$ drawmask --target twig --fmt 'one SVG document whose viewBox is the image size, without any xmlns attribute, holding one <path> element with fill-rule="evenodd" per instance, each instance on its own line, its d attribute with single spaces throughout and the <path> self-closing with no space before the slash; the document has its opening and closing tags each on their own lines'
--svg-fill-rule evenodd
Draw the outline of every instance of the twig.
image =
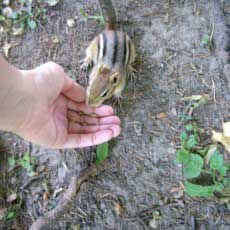
<svg viewBox="0 0 230 230">
<path fill-rule="evenodd" d="M 214 14 L 212 11 L 212 20 L 213 18 L 212 23 L 212 28 L 209 40 L 208 46 L 211 51 L 211 47 L 213 39 L 215 28 L 215 22 L 214 18 Z"/>
<path fill-rule="evenodd" d="M 196 230 L 195 219 L 195 217 L 193 216 L 191 216 L 191 230 Z"/>
<path fill-rule="evenodd" d="M 93 177 L 106 170 L 107 169 L 111 168 L 114 164 L 112 166 L 108 159 L 103 162 L 103 163 L 98 166 L 95 164 L 92 165 L 87 168 L 80 173 L 79 177 L 75 176 L 72 177 L 70 184 L 68 188 L 61 199 L 56 207 L 50 211 L 49 211 L 43 215 L 45 216 L 40 217 L 34 222 L 30 228 L 30 230 L 35 230 L 44 229 L 44 227 L 53 222 L 62 216 L 65 212 L 69 211 L 71 207 L 73 202 L 72 201 L 73 197 L 79 192 L 81 185 L 91 177 Z"/>
<path fill-rule="evenodd" d="M 211 81 L 212 79 L 212 83 L 213 95 L 213 99 L 216 107 L 216 94 L 215 87 L 216 89 L 215 84 L 215 83 L 212 77 Z"/>
</svg>

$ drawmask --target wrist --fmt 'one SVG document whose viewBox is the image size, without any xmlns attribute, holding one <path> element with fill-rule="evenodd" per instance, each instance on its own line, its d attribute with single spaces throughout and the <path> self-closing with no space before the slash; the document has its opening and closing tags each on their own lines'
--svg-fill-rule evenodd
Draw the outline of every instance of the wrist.
<svg viewBox="0 0 230 230">
<path fill-rule="evenodd" d="M 0 129 L 6 131 L 10 131 L 15 132 L 19 127 L 23 121 L 23 120 L 26 115 L 26 107 L 21 105 L 25 105 L 28 98 L 25 85 L 25 76 L 24 72 L 12 66 L 8 63 L 2 58 L 0 56 L 0 70 L 1 68 L 0 77 Z"/>
</svg>

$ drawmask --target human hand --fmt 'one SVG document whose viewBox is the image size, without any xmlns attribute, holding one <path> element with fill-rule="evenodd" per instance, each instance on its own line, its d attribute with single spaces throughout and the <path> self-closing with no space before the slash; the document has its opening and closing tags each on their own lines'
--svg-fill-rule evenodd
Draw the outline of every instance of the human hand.
<svg viewBox="0 0 230 230">
<path fill-rule="evenodd" d="M 34 143 L 52 148 L 75 148 L 96 145 L 107 141 L 114 137 L 118 136 L 120 132 L 120 121 L 118 117 L 114 115 L 112 107 L 106 105 L 96 108 L 85 105 L 85 90 L 73 80 L 66 75 L 61 67 L 53 62 L 49 62 L 35 69 L 27 71 L 20 71 L 23 80 L 17 88 L 16 93 L 11 94 L 11 101 L 17 96 L 17 102 L 13 103 L 8 109 L 11 113 L 6 119 L 11 126 L 9 130 Z"/>
</svg>

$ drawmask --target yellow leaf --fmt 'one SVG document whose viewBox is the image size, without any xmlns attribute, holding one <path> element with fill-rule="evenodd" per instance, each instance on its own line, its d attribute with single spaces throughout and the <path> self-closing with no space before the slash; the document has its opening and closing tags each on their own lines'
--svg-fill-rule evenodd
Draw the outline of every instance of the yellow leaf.
<svg viewBox="0 0 230 230">
<path fill-rule="evenodd" d="M 230 153 L 230 122 L 225 122 L 227 123 L 223 123 L 223 130 L 222 134 L 221 132 L 212 131 L 212 137 L 213 141 L 219 142 L 224 145 L 224 146 L 229 153 Z"/>
</svg>

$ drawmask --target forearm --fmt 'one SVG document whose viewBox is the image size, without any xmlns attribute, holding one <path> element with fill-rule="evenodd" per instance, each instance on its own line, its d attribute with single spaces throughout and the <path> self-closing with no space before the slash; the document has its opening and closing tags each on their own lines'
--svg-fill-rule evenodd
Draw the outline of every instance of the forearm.
<svg viewBox="0 0 230 230">
<path fill-rule="evenodd" d="M 14 131 L 20 124 L 20 119 L 18 119 L 15 116 L 21 115 L 23 111 L 20 111 L 21 108 L 26 109 L 23 107 L 19 106 L 19 104 L 23 103 L 25 97 L 24 88 L 24 80 L 23 72 L 20 70 L 14 67 L 5 61 L 3 57 L 0 56 L 0 128 L 1 130 L 10 131 Z"/>
</svg>

